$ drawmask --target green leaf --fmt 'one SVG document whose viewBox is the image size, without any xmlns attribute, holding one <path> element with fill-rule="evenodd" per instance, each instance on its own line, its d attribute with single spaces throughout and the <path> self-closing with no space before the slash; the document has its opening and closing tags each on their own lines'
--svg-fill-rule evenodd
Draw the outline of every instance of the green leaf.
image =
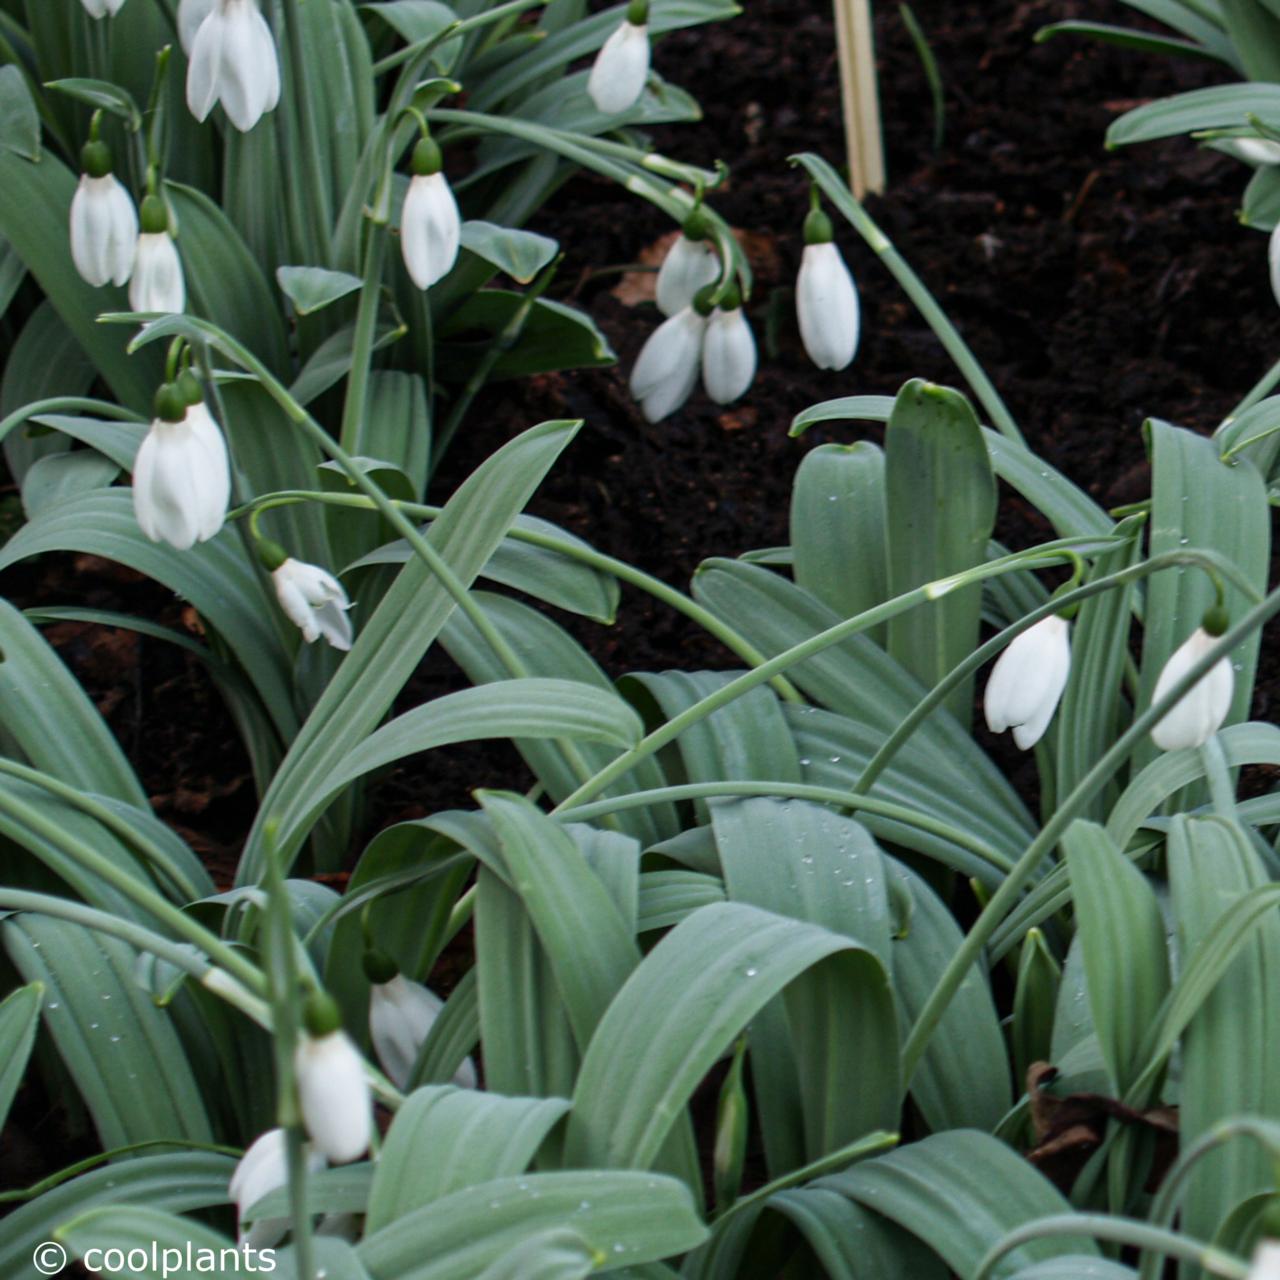
<svg viewBox="0 0 1280 1280">
<path fill-rule="evenodd" d="M 201 1094 L 170 1018 L 154 1005 L 134 980 L 135 951 L 125 943 L 46 916 L 11 915 L 0 927 L 6 951 L 25 981 L 43 984 L 45 1025 L 94 1121 L 102 1146 L 112 1148 L 130 1143 L 164 1139 L 209 1142 L 212 1137 Z"/>
<path fill-rule="evenodd" d="M 446 1086 L 428 1086 L 412 1093 L 396 1115 L 376 1167 L 364 1231 L 370 1236 L 404 1215 L 472 1185 L 519 1174 L 527 1168 L 549 1131 L 569 1109 L 568 1100 L 515 1098 Z M 423 1160 L 423 1152 L 433 1152 L 432 1159 Z"/>
<path fill-rule="evenodd" d="M 1280 919 L 1273 908 L 1244 941 L 1230 965 L 1197 1010 L 1182 1034 L 1179 1129 L 1184 1150 L 1226 1118 L 1249 1112 L 1273 1117 L 1280 1114 L 1280 1087 L 1273 1066 L 1280 1043 L 1280 1014 L 1272 998 L 1275 972 L 1280 971 Z M 1189 965 L 1225 907 L 1255 895 L 1271 879 L 1242 828 L 1222 818 L 1189 819 L 1178 816 L 1168 835 L 1168 871 L 1179 952 Z M 1249 1195 L 1274 1188 L 1273 1169 L 1265 1151 L 1251 1142 L 1239 1140 L 1222 1145 L 1197 1162 L 1182 1193 L 1181 1226 L 1191 1236 L 1210 1240 L 1230 1210 Z"/>
<path fill-rule="evenodd" d="M 44 989 L 38 981 L 12 991 L 0 1005 L 0 1130 L 4 1127 L 13 1099 L 21 1083 L 35 1041 Z"/>
<path fill-rule="evenodd" d="M 142 116 L 132 97 L 126 89 L 109 81 L 85 78 L 69 78 L 48 82 L 44 87 L 64 93 L 77 100 L 102 109 L 124 120 L 130 131 L 135 132 L 142 126 Z M 34 160 L 39 156 L 29 156 Z"/>
<path fill-rule="evenodd" d="M 887 599 L 886 581 L 884 453 L 874 444 L 859 442 L 851 446 L 823 445 L 806 454 L 796 474 L 791 500 L 790 527 L 794 555 L 793 572 L 796 583 L 832 609 L 839 617 L 852 617 Z M 884 627 L 867 631 L 868 638 L 883 644 Z"/>
<path fill-rule="evenodd" d="M 577 1280 L 588 1275 L 605 1261 L 605 1255 L 598 1253 L 582 1236 L 567 1228 L 553 1227 L 522 1242 L 487 1267 L 476 1280 Z"/>
<path fill-rule="evenodd" d="M 995 520 L 996 486 L 979 424 L 967 400 L 956 392 L 917 380 L 907 383 L 897 397 L 885 434 L 885 469 L 888 564 L 887 592 L 892 597 L 983 563 Z M 889 620 L 888 652 L 927 687 L 935 685 L 976 647 L 981 608 L 981 586 L 975 585 L 954 591 Z M 945 704 L 962 726 L 969 724 L 974 690 L 970 679 L 953 691 Z"/>
<path fill-rule="evenodd" d="M 567 1163 L 615 1168 L 650 1168 L 698 1083 L 745 1025 L 778 993 L 795 984 L 789 1007 L 800 1062 L 815 1072 L 817 1095 L 828 1107 L 806 1119 L 809 1148 L 825 1152 L 862 1135 L 869 1126 L 867 1112 L 883 1114 L 886 1074 L 892 1072 L 879 1038 L 894 1022 L 887 976 L 872 952 L 823 928 L 783 918 L 737 902 L 703 907 L 666 935 L 633 973 L 601 1021 L 582 1061 L 566 1137 L 565 1156 Z M 841 1078 L 878 1081 L 866 1099 L 840 1099 L 833 1083 Z M 896 1102 L 880 1128 L 897 1120 Z"/>
<path fill-rule="evenodd" d="M 1091 38 L 1107 44 L 1162 56 L 1179 56 L 1217 62 L 1223 61 L 1220 55 L 1193 42 L 1109 24 L 1071 20 L 1048 25 L 1038 30 L 1033 38 L 1038 44 L 1058 35 L 1075 35 Z"/>
<path fill-rule="evenodd" d="M 1100 1047 L 1118 1095 L 1126 1095 L 1145 1065 L 1142 1054 L 1144 1041 L 1150 1036 L 1170 984 L 1164 922 L 1156 896 L 1148 882 L 1098 825 L 1078 820 L 1069 827 L 1062 841 L 1071 880 L 1090 1008 Z"/>
<path fill-rule="evenodd" d="M 482 220 L 468 220 L 461 225 L 461 246 L 477 255 L 519 283 L 528 284 L 549 263 L 554 259 L 559 249 L 558 242 L 551 238 L 526 230 L 501 226 Z"/>
<path fill-rule="evenodd" d="M 0 1274 L 16 1276 L 29 1274 L 35 1246 L 51 1239 L 56 1228 L 99 1207 L 106 1216 L 122 1213 L 131 1205 L 180 1213 L 227 1203 L 227 1184 L 236 1163 L 232 1157 L 205 1151 L 157 1155 L 137 1154 L 71 1178 L 12 1211 L 0 1223 Z"/>
<path fill-rule="evenodd" d="M 1209 129 L 1246 128 L 1252 114 L 1273 127 L 1280 124 L 1280 85 L 1265 83 L 1246 83 L 1214 86 L 1168 97 L 1131 110 L 1112 122 L 1107 133 L 1107 147 L 1112 148 Z"/>
<path fill-rule="evenodd" d="M 24 510 L 30 520 L 42 511 L 73 499 L 81 493 L 108 487 L 119 474 L 119 467 L 109 459 L 94 452 L 82 451 L 52 454 L 37 459 L 27 471 L 22 488 Z"/>
<path fill-rule="evenodd" d="M 276 272 L 276 279 L 280 288 L 290 300 L 299 315 L 309 315 L 358 290 L 363 286 L 359 277 L 343 272 L 316 267 L 296 266 L 280 266 Z"/>
<path fill-rule="evenodd" d="M 15 65 L 0 66 L 0 121 L 4 122 L 0 130 L 0 147 L 33 162 L 40 161 L 40 122 L 37 110 L 21 71 Z"/>
<path fill-rule="evenodd" d="M 962 1280 L 970 1280 L 991 1245 L 1016 1227 L 1040 1217 L 1071 1212 L 1071 1206 L 1041 1174 L 1004 1144 L 982 1132 L 958 1130 L 930 1137 L 816 1182 L 814 1187 L 833 1189 L 895 1222 L 933 1249 Z M 999 1280 L 1006 1280 L 1022 1267 L 1069 1252 L 1097 1257 L 1097 1249 L 1082 1248 L 1080 1240 L 1049 1237 L 1026 1244 L 1004 1256 L 991 1274 Z"/>
<path fill-rule="evenodd" d="M 570 1225 L 592 1248 L 613 1262 L 633 1266 L 686 1252 L 703 1241 L 708 1233 L 696 1215 L 689 1190 L 676 1180 L 655 1174 L 599 1170 L 587 1172 L 541 1173 L 481 1183 L 440 1199 L 365 1237 L 357 1252 L 373 1280 L 464 1280 L 552 1229 Z"/>
<path fill-rule="evenodd" d="M 84 1212 L 58 1228 L 54 1238 L 66 1245 L 72 1254 L 81 1259 L 95 1250 L 121 1250 L 126 1255 L 143 1256 L 146 1260 L 140 1269 L 130 1263 L 127 1275 L 141 1280 L 166 1280 L 180 1269 L 185 1271 L 189 1255 L 198 1271 L 216 1269 L 224 1250 L 235 1251 L 234 1241 L 189 1218 L 151 1207 L 135 1206 L 113 1207 Z"/>
</svg>

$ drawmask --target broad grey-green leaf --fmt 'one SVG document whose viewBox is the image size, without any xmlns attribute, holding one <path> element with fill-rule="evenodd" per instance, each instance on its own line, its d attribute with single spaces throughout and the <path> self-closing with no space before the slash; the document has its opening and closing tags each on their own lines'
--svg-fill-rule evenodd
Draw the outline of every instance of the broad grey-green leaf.
<svg viewBox="0 0 1280 1280">
<path fill-rule="evenodd" d="M 41 152 L 40 143 L 40 123 L 35 104 L 21 72 L 17 66 L 9 65 L 0 68 L 0 146 L 30 161 L 39 161 Z"/>
<path fill-rule="evenodd" d="M 559 248 L 558 242 L 551 238 L 526 230 L 501 226 L 482 220 L 468 220 L 461 225 L 461 245 L 520 283 L 529 284 L 541 269 L 553 260 Z"/>
<path fill-rule="evenodd" d="M 363 282 L 359 277 L 343 272 L 316 267 L 298 266 L 280 266 L 276 272 L 276 279 L 280 288 L 290 300 L 299 315 L 309 315 L 360 289 Z"/>
<path fill-rule="evenodd" d="M 0 1005 L 0 1129 L 2 1129 L 14 1097 L 21 1083 L 35 1039 L 44 989 L 38 981 L 14 990 Z"/>
</svg>

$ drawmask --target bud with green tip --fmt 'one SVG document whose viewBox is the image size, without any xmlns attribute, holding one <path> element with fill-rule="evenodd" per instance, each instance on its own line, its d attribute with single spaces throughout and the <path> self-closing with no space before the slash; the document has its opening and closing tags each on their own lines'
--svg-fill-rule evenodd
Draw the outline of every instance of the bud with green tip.
<svg viewBox="0 0 1280 1280">
<path fill-rule="evenodd" d="M 345 1163 L 361 1157 L 368 1148 L 372 1123 L 372 1099 L 364 1061 L 341 1026 L 340 1012 L 333 998 L 322 992 L 313 992 L 304 1005 L 302 1031 L 294 1058 L 298 1096 L 304 1123 L 317 1150 L 334 1163 Z"/>
<path fill-rule="evenodd" d="M 182 264 L 169 229 L 168 211 L 162 198 L 149 194 L 143 201 L 141 212 L 141 233 L 138 237 L 129 295 L 131 308 L 136 312 L 168 314 L 184 312 L 185 307 L 185 282 Z"/>
<path fill-rule="evenodd" d="M 658 308 L 664 316 L 671 317 L 690 305 L 699 290 L 713 283 L 720 275 L 720 260 L 708 237 L 708 219 L 699 207 L 691 213 L 667 253 L 659 270 L 656 283 L 656 300 Z"/>
<path fill-rule="evenodd" d="M 989 678 L 984 697 L 984 712 L 989 729 L 996 734 L 1011 728 L 1016 745 L 1022 750 L 1030 750 L 1045 732 L 1058 705 L 1068 679 L 1071 665 L 1070 624 L 1058 614 L 1051 614 L 1014 638 L 1000 655 Z"/>
<path fill-rule="evenodd" d="M 460 247 L 461 219 L 455 198 L 442 170 L 442 158 L 439 146 L 430 137 L 422 137 L 415 147 L 412 160 L 412 176 L 402 211 L 400 232 L 403 258 L 410 277 L 418 288 L 426 290 L 446 275 L 454 266 Z"/>
<path fill-rule="evenodd" d="M 713 401 L 722 405 L 732 403 L 748 390 L 753 380 L 757 365 L 757 351 L 752 332 L 745 315 L 739 290 L 735 284 L 730 287 L 710 315 L 705 333 L 702 354 L 702 374 L 705 391 Z"/>
<path fill-rule="evenodd" d="M 125 285 L 133 269 L 139 231 L 137 214 L 131 196 L 112 172 L 111 151 L 105 143 L 94 139 L 84 145 L 81 155 L 83 171 L 70 207 L 70 249 L 77 271 L 86 282 L 95 287 L 102 287 L 108 284 Z"/>
<path fill-rule="evenodd" d="M 1200 747 L 1216 734 L 1229 713 L 1234 691 L 1234 677 L 1230 659 L 1223 657 L 1189 690 L 1151 730 L 1152 742 L 1164 751 Z M 1161 671 L 1152 695 L 1153 704 L 1165 696 L 1216 643 L 1229 627 L 1229 621 L 1225 609 L 1218 604 L 1206 612 L 1201 625 L 1170 657 Z"/>
<path fill-rule="evenodd" d="M 648 7 L 646 0 L 632 0 L 625 19 L 610 35 L 598 53 L 588 79 L 587 91 L 598 111 L 605 115 L 616 115 L 631 109 L 640 98 L 648 78 L 651 55 L 647 21 Z"/>
<path fill-rule="evenodd" d="M 135 515 L 141 530 L 153 541 L 164 541 L 182 551 L 217 534 L 223 525 L 230 496 L 230 467 L 225 442 L 203 400 L 191 401 L 185 374 L 179 382 L 164 384 L 156 394 L 155 419 L 136 456 L 133 471 L 133 495 Z"/>
<path fill-rule="evenodd" d="M 860 310 L 857 292 L 851 275 L 835 243 L 830 218 L 816 206 L 806 217 L 804 228 L 805 245 L 796 287 L 797 317 L 803 343 L 809 357 L 819 368 L 837 370 L 847 367 L 856 354 L 860 333 Z"/>
</svg>

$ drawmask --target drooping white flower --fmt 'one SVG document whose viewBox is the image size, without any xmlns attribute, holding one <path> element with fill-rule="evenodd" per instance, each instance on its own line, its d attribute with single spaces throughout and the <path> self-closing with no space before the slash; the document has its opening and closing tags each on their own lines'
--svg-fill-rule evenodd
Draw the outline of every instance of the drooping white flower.
<svg viewBox="0 0 1280 1280">
<path fill-rule="evenodd" d="M 1280 1280 L 1280 1243 L 1273 1240 L 1263 1240 L 1257 1245 L 1250 1264 L 1247 1280 Z"/>
<path fill-rule="evenodd" d="M 351 607 L 345 590 L 336 578 L 321 567 L 287 557 L 272 570 L 273 583 L 279 603 L 286 616 L 301 630 L 307 643 L 312 643 L 322 635 L 334 649 L 346 651 L 352 647 L 353 631 L 346 611 Z"/>
<path fill-rule="evenodd" d="M 1268 256 L 1270 281 L 1273 293 L 1278 303 L 1280 303 L 1280 221 L 1270 236 Z"/>
<path fill-rule="evenodd" d="M 1071 657 L 1068 622 L 1054 613 L 1016 636 L 1005 649 L 995 664 L 985 689 L 984 710 L 989 729 L 996 734 L 1012 728 L 1016 746 L 1028 751 L 1043 735 L 1057 707 L 1069 676 Z"/>
<path fill-rule="evenodd" d="M 404 202 L 401 218 L 401 245 L 403 258 L 410 277 L 419 289 L 428 289 L 452 269 L 460 248 L 461 221 L 457 203 L 442 170 L 442 158 L 439 147 L 432 139 L 424 137 L 415 146 L 412 163 L 412 176 Z"/>
<path fill-rule="evenodd" d="M 179 39 L 184 52 L 189 55 L 200 27 L 217 5 L 217 0 L 180 0 L 177 18 Z"/>
<path fill-rule="evenodd" d="M 709 397 L 718 404 L 729 404 L 744 394 L 749 388 L 754 377 L 757 364 L 757 352 L 750 326 L 736 296 L 732 296 L 712 312 L 705 331 L 702 356 L 702 376 L 705 389 Z"/>
<path fill-rule="evenodd" d="M 801 337 L 810 360 L 819 368 L 837 370 L 847 367 L 856 354 L 860 333 L 860 312 L 858 295 L 851 275 L 834 241 L 807 244 L 803 252 L 796 288 L 796 308 Z"/>
<path fill-rule="evenodd" d="M 181 551 L 215 536 L 222 527 L 230 495 L 230 467 L 224 438 L 203 401 L 190 404 L 174 384 L 166 384 L 156 396 L 157 415 L 138 452 L 133 469 L 133 493 L 135 514 L 139 525 L 151 541 L 165 541 Z"/>
<path fill-rule="evenodd" d="M 115 16 L 124 5 L 125 0 L 82 0 L 83 5 L 88 14 L 95 19 L 99 19 L 105 16 Z"/>
<path fill-rule="evenodd" d="M 406 1086 L 418 1054 L 443 1006 L 443 1001 L 423 984 L 411 981 L 397 972 L 383 982 L 372 981 L 370 992 L 369 1023 L 371 1040 L 380 1063 L 390 1079 L 401 1089 Z M 477 1078 L 474 1065 L 468 1057 L 459 1068 L 453 1079 L 461 1087 L 476 1088 Z"/>
<path fill-rule="evenodd" d="M 272 1248 L 284 1238 L 291 1226 L 289 1217 L 255 1220 L 248 1232 L 244 1230 L 243 1223 L 248 1211 L 271 1192 L 287 1184 L 287 1136 L 284 1129 L 276 1128 L 264 1132 L 247 1148 L 232 1174 L 227 1193 L 237 1206 L 240 1243 L 252 1249 Z M 306 1166 L 309 1172 L 317 1172 L 327 1167 L 325 1157 L 306 1143 L 304 1147 Z"/>
<path fill-rule="evenodd" d="M 232 124 L 243 133 L 253 128 L 265 112 L 275 109 L 280 96 L 280 68 L 273 35 L 255 0 L 216 0 L 216 6 L 198 27 L 191 46 L 186 89 L 188 106 L 197 120 L 204 121 L 219 100 Z"/>
<path fill-rule="evenodd" d="M 664 321 L 650 336 L 641 351 L 631 374 L 629 385 L 631 393 L 640 403 L 646 419 L 652 423 L 659 421 L 684 403 L 697 383 L 707 320 L 693 305 Z"/>
<path fill-rule="evenodd" d="M 70 208 L 70 247 L 76 270 L 86 282 L 96 287 L 126 284 L 132 271 L 139 231 L 137 214 L 132 198 L 112 172 L 110 151 L 104 143 L 92 139 L 82 150 L 83 171 Z"/>
<path fill-rule="evenodd" d="M 687 227 L 676 239 L 668 251 L 658 272 L 656 283 L 656 304 L 664 316 L 671 317 L 692 304 L 694 298 L 699 291 L 716 280 L 720 271 L 719 257 L 707 239 L 690 238 Z"/>
<path fill-rule="evenodd" d="M 295 1053 L 295 1070 L 299 1100 L 305 1126 L 317 1149 L 333 1163 L 345 1163 L 356 1159 L 368 1149 L 372 1119 L 371 1092 L 362 1057 L 341 1027 L 337 1007 L 329 996 L 311 996 L 304 1010 L 305 1027 Z"/>
<path fill-rule="evenodd" d="M 1234 690 L 1234 676 L 1230 660 L 1226 656 L 1217 662 L 1150 731 L 1154 744 L 1164 750 L 1199 747 L 1209 740 L 1223 724 L 1230 709 Z M 1152 697 L 1153 704 L 1161 699 L 1216 643 L 1219 637 L 1201 625 L 1168 659 L 1157 680 Z"/>
<path fill-rule="evenodd" d="M 1254 137 L 1219 139 L 1218 147 L 1255 166 L 1260 167 L 1280 164 L 1280 143 L 1272 140 Z"/>
<path fill-rule="evenodd" d="M 598 53 L 588 79 L 587 90 L 597 110 L 605 115 L 616 115 L 628 110 L 639 100 L 647 81 L 650 64 L 650 45 L 647 22 L 633 22 L 630 14 L 610 35 Z"/>
<path fill-rule="evenodd" d="M 141 214 L 142 231 L 138 239 L 129 295 L 131 308 L 137 312 L 180 313 L 185 309 L 185 285 L 182 264 L 168 227 L 168 217 L 163 201 L 155 195 L 148 195 L 143 202 Z"/>
</svg>

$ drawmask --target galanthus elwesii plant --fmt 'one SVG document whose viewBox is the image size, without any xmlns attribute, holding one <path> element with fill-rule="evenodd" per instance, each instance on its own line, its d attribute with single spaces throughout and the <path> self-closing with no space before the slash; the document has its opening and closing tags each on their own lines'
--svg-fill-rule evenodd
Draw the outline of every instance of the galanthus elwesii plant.
<svg viewBox="0 0 1280 1280">
<path fill-rule="evenodd" d="M 651 57 L 648 24 L 648 0 L 629 0 L 625 18 L 604 43 L 594 61 L 588 81 L 588 92 L 596 108 L 605 115 L 617 115 L 632 108 L 639 99 L 648 79 Z"/>
<path fill-rule="evenodd" d="M 280 68 L 274 37 L 258 6 L 258 0 L 216 0 L 190 38 L 186 94 L 188 106 L 197 120 L 204 121 L 219 102 L 233 125 L 242 132 L 250 132 L 266 112 L 274 110 L 280 97 Z"/>
<path fill-rule="evenodd" d="M 799 329 L 807 355 L 820 369 L 838 370 L 846 368 L 854 359 L 860 335 L 860 305 L 852 276 L 835 242 L 831 220 L 819 207 L 817 189 L 813 189 L 814 204 L 804 223 L 804 248 L 796 285 L 796 307 Z"/>
<path fill-rule="evenodd" d="M 1051 614 L 1014 638 L 993 667 L 984 693 L 984 710 L 988 728 L 995 734 L 1011 729 L 1017 746 L 1025 752 L 1043 737 L 1057 708 L 1069 676 L 1071 660 L 1069 621 L 1060 615 Z"/>
<path fill-rule="evenodd" d="M 110 149 L 101 140 L 91 139 L 81 152 L 82 173 L 70 209 L 70 248 L 75 267 L 84 281 L 92 286 L 125 285 L 134 269 L 139 239 L 138 215 L 131 196 L 113 173 Z"/>
</svg>

